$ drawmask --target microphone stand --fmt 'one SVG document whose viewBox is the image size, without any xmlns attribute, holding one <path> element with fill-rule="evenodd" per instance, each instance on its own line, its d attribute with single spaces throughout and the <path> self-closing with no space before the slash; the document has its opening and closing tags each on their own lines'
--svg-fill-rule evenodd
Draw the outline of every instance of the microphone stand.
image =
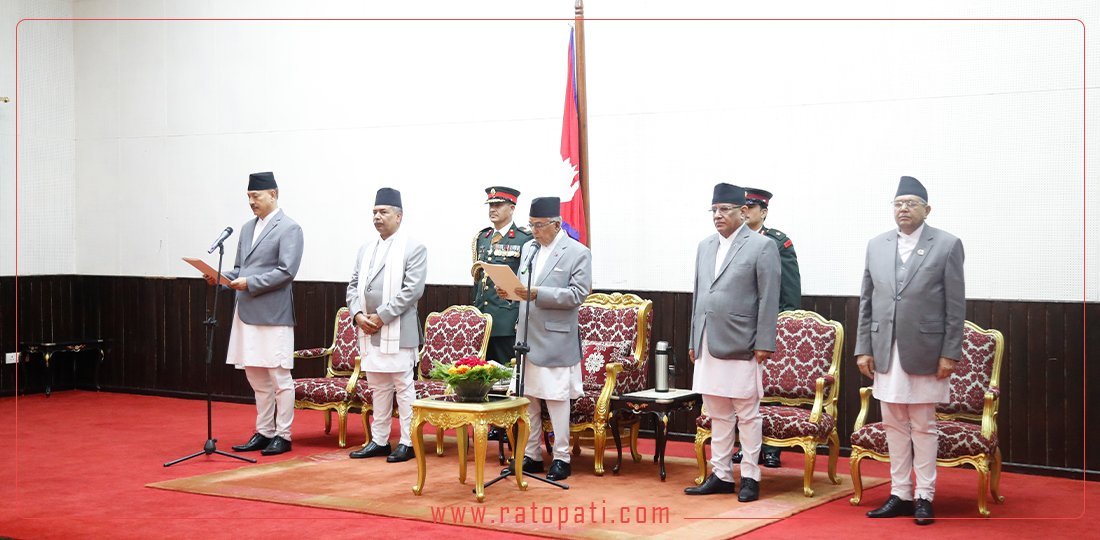
<svg viewBox="0 0 1100 540">
<path fill-rule="evenodd" d="M 516 381 L 516 397 L 524 397 L 525 362 L 530 349 L 527 340 L 529 329 L 530 305 L 530 298 L 533 274 L 533 262 L 541 246 L 536 239 L 534 243 L 534 248 L 527 262 L 527 285 L 528 299 L 524 304 L 524 323 L 522 340 L 516 343 L 514 348 L 517 362 L 515 375 Z M 515 475 L 515 467 L 522 467 L 522 456 L 519 452 L 521 443 L 525 445 L 527 441 L 518 441 L 518 430 L 514 429 L 509 434 L 514 442 L 512 446 L 513 452 L 512 466 L 504 469 L 500 475 L 484 484 L 484 489 L 502 480 Z M 551 480 L 524 471 L 524 478 L 529 478 L 564 489 L 569 489 L 568 485 Z M 541 432 L 541 418 L 538 418 L 538 428 Z M 537 428 L 535 426 L 531 426 L 532 431 Z M 529 424 L 534 422 L 529 419 Z"/>
<path fill-rule="evenodd" d="M 218 450 L 216 446 L 217 440 L 212 437 L 212 393 L 210 379 L 210 373 L 212 361 L 215 329 L 217 325 L 216 314 L 219 292 L 222 286 L 218 283 L 220 279 L 224 252 L 223 240 L 216 245 L 219 251 L 218 273 L 214 287 L 213 311 L 207 304 L 207 317 L 203 324 L 206 328 L 206 334 L 207 342 L 205 368 L 208 436 L 202 450 L 178 459 L 163 464 L 165 468 L 181 462 L 203 455 L 216 454 L 233 458 L 250 463 L 256 463 L 255 459 L 245 457 Z"/>
</svg>

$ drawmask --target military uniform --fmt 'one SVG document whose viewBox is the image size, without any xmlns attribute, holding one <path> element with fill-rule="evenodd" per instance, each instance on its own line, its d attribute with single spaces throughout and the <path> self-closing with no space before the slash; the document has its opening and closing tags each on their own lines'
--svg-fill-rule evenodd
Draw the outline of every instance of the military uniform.
<svg viewBox="0 0 1100 540">
<path fill-rule="evenodd" d="M 514 350 L 519 303 L 500 298 L 496 291 L 495 285 L 480 268 L 475 267 L 473 271 L 474 287 L 472 302 L 474 306 L 493 317 L 492 328 L 486 358 L 506 365 L 514 356 Z M 520 248 L 534 237 L 528 229 L 519 227 L 513 223 L 506 234 L 502 236 L 491 226 L 481 230 L 472 243 L 472 261 L 507 265 L 518 274 L 520 262 Z"/>
<path fill-rule="evenodd" d="M 787 235 L 777 229 L 764 226 L 758 231 L 774 241 L 779 249 L 782 271 L 779 310 L 784 311 L 801 309 L 801 290 L 799 266 L 795 249 L 791 240 Z"/>
</svg>

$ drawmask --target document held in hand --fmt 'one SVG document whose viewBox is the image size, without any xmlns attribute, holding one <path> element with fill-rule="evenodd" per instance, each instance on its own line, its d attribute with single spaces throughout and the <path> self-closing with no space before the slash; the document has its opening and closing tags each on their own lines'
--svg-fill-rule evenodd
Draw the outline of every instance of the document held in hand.
<svg viewBox="0 0 1100 540">
<path fill-rule="evenodd" d="M 197 269 L 205 276 L 211 279 L 217 279 L 216 284 L 227 286 L 230 284 L 231 280 L 219 273 L 203 260 L 195 258 L 183 257 L 182 259 Z"/>
<path fill-rule="evenodd" d="M 513 291 L 518 287 L 524 286 L 520 281 L 518 277 L 509 266 L 502 264 L 495 264 L 480 262 L 480 266 L 493 281 L 496 286 L 503 288 L 506 292 L 505 299 L 516 301 L 524 300 Z"/>
</svg>

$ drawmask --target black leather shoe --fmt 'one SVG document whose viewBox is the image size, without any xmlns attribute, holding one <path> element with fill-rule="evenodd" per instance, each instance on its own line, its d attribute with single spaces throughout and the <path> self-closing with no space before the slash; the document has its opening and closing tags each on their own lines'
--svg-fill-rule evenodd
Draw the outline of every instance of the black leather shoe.
<svg viewBox="0 0 1100 540">
<path fill-rule="evenodd" d="M 720 479 L 712 472 L 701 485 L 696 486 L 692 486 L 684 489 L 684 493 L 688 495 L 703 495 L 724 493 L 729 494 L 735 493 L 735 483 L 725 481 Z"/>
<path fill-rule="evenodd" d="M 246 444 L 233 446 L 232 449 L 237 452 L 243 452 L 263 450 L 272 440 L 255 432 Z"/>
<path fill-rule="evenodd" d="M 780 456 L 779 452 L 777 451 L 773 453 L 769 452 L 762 453 L 761 461 L 763 466 L 769 468 L 777 468 L 781 467 Z"/>
<path fill-rule="evenodd" d="M 385 446 L 379 445 L 372 441 L 364 447 L 351 452 L 349 456 L 354 459 L 368 458 L 372 457 L 387 456 L 391 453 L 391 448 L 388 442 Z"/>
<path fill-rule="evenodd" d="M 914 506 L 913 501 L 902 500 L 897 495 L 891 495 L 883 505 L 876 509 L 867 512 L 866 515 L 871 518 L 886 518 L 902 516 L 914 516 Z"/>
<path fill-rule="evenodd" d="M 743 457 L 743 453 L 741 449 L 739 448 L 738 448 L 732 457 L 732 463 L 737 464 L 741 463 Z"/>
<path fill-rule="evenodd" d="M 399 443 L 395 450 L 387 457 L 386 462 L 391 463 L 404 462 L 414 458 L 415 454 L 412 447 Z"/>
<path fill-rule="evenodd" d="M 932 501 L 921 498 L 917 498 L 915 501 L 915 508 L 914 512 L 915 522 L 918 525 L 926 525 L 934 523 L 934 514 Z"/>
<path fill-rule="evenodd" d="M 571 464 L 555 458 L 552 462 L 548 472 L 546 478 L 553 481 L 563 480 L 569 477 L 571 473 Z"/>
<path fill-rule="evenodd" d="M 539 460 L 535 460 L 528 457 L 524 456 L 522 460 L 522 470 L 524 474 L 541 473 L 545 471 L 543 461 Z M 509 466 L 503 469 L 500 474 L 509 474 L 514 472 L 514 460 Z"/>
<path fill-rule="evenodd" d="M 742 478 L 742 484 L 738 496 L 738 502 L 749 502 L 757 500 L 759 497 L 759 482 L 751 478 Z"/>
<path fill-rule="evenodd" d="M 491 426 L 488 432 L 487 436 L 487 440 L 497 441 L 500 440 L 504 432 L 504 430 L 496 426 Z"/>
<path fill-rule="evenodd" d="M 278 436 L 270 439 L 270 443 L 261 451 L 261 455 L 267 456 L 281 454 L 290 451 L 292 446 L 290 441 Z"/>
</svg>

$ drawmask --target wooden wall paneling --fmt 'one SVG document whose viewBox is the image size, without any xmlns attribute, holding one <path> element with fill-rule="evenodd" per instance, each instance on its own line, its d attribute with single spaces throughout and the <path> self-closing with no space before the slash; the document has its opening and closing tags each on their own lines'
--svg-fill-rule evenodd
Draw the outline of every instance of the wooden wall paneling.
<svg viewBox="0 0 1100 540">
<path fill-rule="evenodd" d="M 1066 304 L 1064 314 L 1065 325 L 1064 340 L 1064 376 L 1062 380 L 1062 391 L 1060 397 L 1065 401 L 1065 431 L 1064 438 L 1065 454 L 1063 467 L 1079 467 L 1084 461 L 1083 445 L 1085 428 L 1084 423 L 1085 416 L 1084 385 L 1085 360 L 1083 353 L 1085 338 L 1082 321 L 1084 314 L 1084 304 Z"/>
<path fill-rule="evenodd" d="M 1004 461 L 1024 462 L 1028 455 L 1028 433 L 1030 429 L 1028 411 L 1030 404 L 1028 400 L 1029 362 L 1028 339 L 1028 313 L 1027 304 L 1013 301 L 1010 305 L 1010 320 L 1008 329 L 1002 329 L 1006 339 L 1007 356 L 1003 361 L 1003 366 L 1007 368 L 1007 381 L 1002 374 L 1003 387 L 1002 404 L 1010 403 L 1010 414 L 1007 419 L 1012 435 L 1002 447 Z"/>
<path fill-rule="evenodd" d="M 998 434 L 1003 456 L 1007 456 L 1012 428 L 1010 420 L 1012 414 L 1013 402 L 1008 399 L 1012 367 L 1011 362 L 1012 356 L 1009 355 L 1009 338 L 1011 334 L 1011 305 L 1007 302 L 994 302 L 991 311 L 991 317 L 989 325 L 983 328 L 999 330 L 1004 338 L 1004 346 L 999 383 L 1001 392 L 999 409 L 997 418 Z"/>
<path fill-rule="evenodd" d="M 1053 467 L 1066 467 L 1065 429 L 1066 423 L 1065 389 L 1066 371 L 1065 344 L 1064 332 L 1066 323 L 1064 304 L 1050 304 L 1046 307 L 1046 321 L 1044 349 L 1044 358 L 1046 385 L 1042 392 L 1045 402 L 1045 413 L 1047 425 L 1044 464 Z"/>
<path fill-rule="evenodd" d="M 1096 361 L 1100 356 L 1100 331 L 1095 330 L 1100 327 L 1100 304 L 1089 304 L 1086 308 L 1086 318 L 1084 326 L 1086 339 L 1085 348 L 1087 366 L 1084 375 L 1087 384 L 1084 402 L 1087 409 L 1087 416 L 1092 422 L 1090 429 L 1086 430 L 1085 434 L 1088 453 L 1085 457 L 1085 461 L 1089 470 L 1100 470 L 1100 430 L 1096 426 L 1097 419 L 1100 418 L 1100 361 Z"/>
<path fill-rule="evenodd" d="M 15 337 L 15 321 L 16 317 L 15 302 L 15 277 L 0 277 L 0 348 L 0 352 L 6 353 L 17 351 L 18 347 Z M 0 395 L 7 395 L 15 391 L 17 369 L 22 366 L 3 363 L 0 367 Z"/>
<path fill-rule="evenodd" d="M 1028 380 L 1026 401 L 1028 405 L 1028 432 L 1027 453 L 1028 459 L 1039 465 L 1046 465 L 1047 439 L 1046 429 L 1050 420 L 1046 405 L 1046 371 L 1047 358 L 1044 348 L 1047 340 L 1042 331 L 1046 323 L 1046 313 L 1043 304 L 1027 304 L 1028 328 L 1036 330 L 1028 332 Z"/>
</svg>

